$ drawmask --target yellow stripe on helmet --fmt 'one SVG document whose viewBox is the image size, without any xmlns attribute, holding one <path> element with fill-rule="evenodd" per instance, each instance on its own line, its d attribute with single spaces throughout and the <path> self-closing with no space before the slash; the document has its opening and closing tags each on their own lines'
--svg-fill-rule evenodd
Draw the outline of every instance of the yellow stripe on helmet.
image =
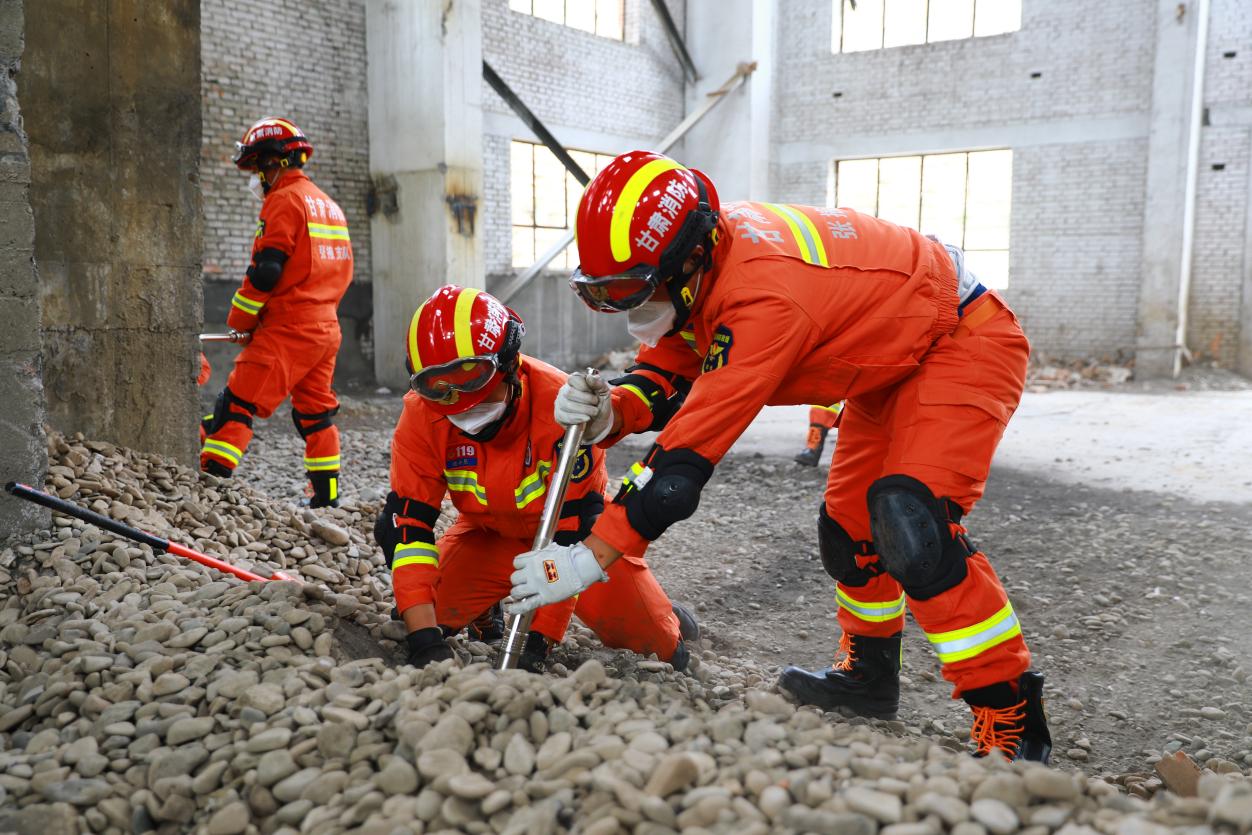
<svg viewBox="0 0 1252 835">
<path fill-rule="evenodd" d="M 463 288 L 456 301 L 454 316 L 455 339 L 458 358 L 472 357 L 476 354 L 470 322 L 473 303 L 481 291 L 473 288 Z"/>
<path fill-rule="evenodd" d="M 613 211 L 610 228 L 610 240 L 611 252 L 616 262 L 627 262 L 631 260 L 630 230 L 631 221 L 641 195 L 658 176 L 668 171 L 678 169 L 686 170 L 683 166 L 669 159 L 662 158 L 653 160 L 644 165 L 630 177 L 620 194 Z"/>
<path fill-rule="evenodd" d="M 413 369 L 415 374 L 423 368 L 418 349 L 417 340 L 417 336 L 420 317 L 427 303 L 423 302 L 412 317 L 408 331 L 408 342 L 409 356 Z"/>
</svg>

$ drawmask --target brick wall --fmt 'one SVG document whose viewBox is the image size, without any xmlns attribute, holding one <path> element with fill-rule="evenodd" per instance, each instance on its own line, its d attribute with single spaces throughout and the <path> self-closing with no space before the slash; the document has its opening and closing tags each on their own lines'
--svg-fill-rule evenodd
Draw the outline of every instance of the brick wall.
<svg viewBox="0 0 1252 835">
<path fill-rule="evenodd" d="M 345 210 L 351 231 L 356 266 L 355 281 L 365 283 L 370 281 L 370 226 L 364 209 L 369 177 L 364 4 L 362 0 L 206 0 L 202 4 L 202 88 L 203 112 L 202 187 L 205 213 L 204 268 L 206 280 L 238 281 L 246 267 L 259 205 L 246 189 L 247 179 L 230 161 L 235 143 L 249 124 L 261 116 L 275 114 L 292 118 L 313 142 L 316 151 L 305 170 Z"/>
</svg>

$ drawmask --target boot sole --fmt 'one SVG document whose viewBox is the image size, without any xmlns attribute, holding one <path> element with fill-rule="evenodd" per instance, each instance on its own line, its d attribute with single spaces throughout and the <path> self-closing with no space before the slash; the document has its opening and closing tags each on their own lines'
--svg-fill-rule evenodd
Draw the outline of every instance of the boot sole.
<svg viewBox="0 0 1252 835">
<path fill-rule="evenodd" d="M 898 715 L 898 707 L 885 709 L 881 706 L 881 700 L 873 700 L 857 694 L 845 693 L 836 698 L 798 675 L 788 676 L 785 670 L 778 682 L 779 689 L 803 705 L 813 706 L 825 711 L 840 712 L 847 710 L 858 716 L 888 720 L 895 720 Z"/>
</svg>

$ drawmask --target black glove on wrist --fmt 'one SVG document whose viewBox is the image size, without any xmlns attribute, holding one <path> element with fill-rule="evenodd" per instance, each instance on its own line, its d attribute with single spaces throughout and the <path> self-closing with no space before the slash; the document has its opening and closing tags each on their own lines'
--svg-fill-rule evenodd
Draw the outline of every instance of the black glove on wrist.
<svg viewBox="0 0 1252 835">
<path fill-rule="evenodd" d="M 437 662 L 454 658 L 454 653 L 444 639 L 442 630 L 436 626 L 415 631 L 406 636 L 408 663 L 419 668 L 433 662 Z"/>
</svg>

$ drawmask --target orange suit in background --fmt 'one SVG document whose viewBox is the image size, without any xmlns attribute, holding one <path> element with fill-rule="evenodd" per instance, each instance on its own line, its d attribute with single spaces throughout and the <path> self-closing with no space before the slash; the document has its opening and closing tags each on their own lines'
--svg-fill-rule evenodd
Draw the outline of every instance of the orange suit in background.
<svg viewBox="0 0 1252 835">
<path fill-rule="evenodd" d="M 202 469 L 211 461 L 231 472 L 239 464 L 253 435 L 252 418 L 267 418 L 290 395 L 293 419 L 305 442 L 304 464 L 312 482 L 325 482 L 331 502 L 337 499 L 340 464 L 339 432 L 332 422 L 339 405 L 332 387 L 337 352 L 342 339 L 336 310 L 353 277 L 353 256 L 345 215 L 338 205 L 323 192 L 300 169 L 292 168 L 281 176 L 264 198 L 252 250 L 254 265 L 259 254 L 279 252 L 285 258 L 277 284 L 267 292 L 259 289 L 248 276 L 234 295 L 227 323 L 234 330 L 252 332 L 252 339 L 240 353 L 213 415 L 205 419 L 207 434 L 201 453 Z"/>
<path fill-rule="evenodd" d="M 523 354 L 517 375 L 522 389 L 511 416 L 489 442 L 468 437 L 415 393 L 408 393 L 392 440 L 391 495 L 375 533 L 381 544 L 389 539 L 377 531 L 394 525 L 399 542 L 383 545 L 392 569 L 396 607 L 401 613 L 418 604 L 434 603 L 437 624 L 458 631 L 510 594 L 514 556 L 531 548 L 565 429 L 553 418 L 553 403 L 566 374 L 551 366 Z M 608 569 L 609 583 L 598 583 L 574 599 L 538 609 L 530 629 L 559 644 L 572 614 L 576 614 L 607 645 L 670 660 L 679 644 L 679 625 L 669 599 L 646 564 L 641 546 Z M 578 455 L 560 515 L 555 541 L 564 544 L 582 540 L 601 511 L 607 478 L 603 449 L 585 446 Z M 436 541 L 433 531 L 446 492 L 460 515 L 448 531 Z"/>
</svg>

